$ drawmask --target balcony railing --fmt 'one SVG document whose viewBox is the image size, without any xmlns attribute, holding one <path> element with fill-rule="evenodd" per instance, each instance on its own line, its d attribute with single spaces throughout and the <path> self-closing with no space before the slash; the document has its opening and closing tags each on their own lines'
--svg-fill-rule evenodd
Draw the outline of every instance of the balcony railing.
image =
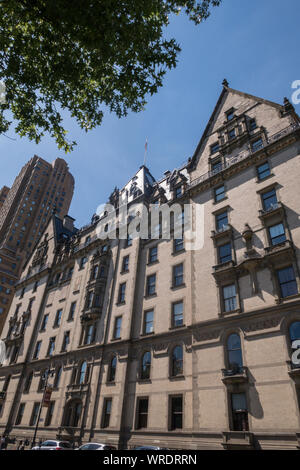
<svg viewBox="0 0 300 470">
<path fill-rule="evenodd" d="M 232 369 L 226 368 L 228 369 L 222 369 L 222 379 L 223 383 L 238 383 L 247 382 L 248 380 L 248 373 L 247 375 L 248 368 L 243 366 L 237 366 L 235 367 L 230 368 Z"/>
<path fill-rule="evenodd" d="M 191 188 L 209 179 L 219 173 L 241 161 L 246 159 L 250 156 L 254 154 L 261 149 L 266 147 L 272 143 L 277 141 L 283 137 L 293 132 L 297 129 L 299 129 L 300 125 L 295 123 L 274 134 L 267 139 L 267 141 L 260 146 L 259 149 L 254 149 L 250 148 L 246 150 L 241 151 L 238 155 L 234 156 L 224 163 L 219 163 L 221 164 L 217 168 L 202 175 L 189 183 L 188 188 Z"/>
</svg>

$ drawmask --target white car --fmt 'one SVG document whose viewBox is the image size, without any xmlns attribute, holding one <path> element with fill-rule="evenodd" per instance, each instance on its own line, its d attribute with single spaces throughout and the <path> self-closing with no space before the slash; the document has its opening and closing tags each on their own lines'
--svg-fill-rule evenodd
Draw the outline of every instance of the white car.
<svg viewBox="0 0 300 470">
<path fill-rule="evenodd" d="M 71 443 L 67 441 L 61 441 L 51 440 L 47 440 L 42 443 L 41 446 L 36 446 L 31 449 L 32 450 L 73 450 L 73 447 Z"/>
<path fill-rule="evenodd" d="M 81 446 L 77 449 L 75 450 L 116 450 L 118 449 L 114 446 L 110 444 L 108 444 L 89 442 L 91 443 L 87 443 Z"/>
</svg>

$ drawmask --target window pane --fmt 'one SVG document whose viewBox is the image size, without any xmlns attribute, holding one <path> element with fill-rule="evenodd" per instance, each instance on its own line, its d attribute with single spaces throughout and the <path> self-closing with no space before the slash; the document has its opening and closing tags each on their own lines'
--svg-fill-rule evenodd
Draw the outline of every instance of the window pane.
<svg viewBox="0 0 300 470">
<path fill-rule="evenodd" d="M 263 202 L 263 206 L 265 210 L 269 210 L 276 207 L 278 202 L 275 189 L 271 189 L 273 190 L 267 192 L 262 195 Z"/>
<path fill-rule="evenodd" d="M 290 338 L 291 342 L 295 341 L 296 340 L 300 340 L 300 321 L 296 322 L 295 322 L 290 325 L 290 330 L 289 328 L 290 334 Z"/>
<path fill-rule="evenodd" d="M 275 245 L 284 242 L 286 239 L 284 227 L 282 223 L 276 225 L 275 226 L 269 227 L 269 231 L 272 244 L 273 245 Z"/>
<path fill-rule="evenodd" d="M 268 162 L 265 163 L 257 167 L 258 177 L 261 180 L 265 178 L 270 175 L 270 170 Z"/>
<path fill-rule="evenodd" d="M 232 260 L 231 245 L 231 243 L 229 243 L 219 247 L 219 261 L 220 263 L 224 263 Z"/>
</svg>

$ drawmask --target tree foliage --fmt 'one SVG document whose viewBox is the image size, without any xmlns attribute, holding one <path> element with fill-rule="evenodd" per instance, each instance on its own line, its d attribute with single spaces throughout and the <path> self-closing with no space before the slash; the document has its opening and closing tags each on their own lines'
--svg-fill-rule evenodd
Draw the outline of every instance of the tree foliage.
<svg viewBox="0 0 300 470">
<path fill-rule="evenodd" d="M 54 138 L 59 148 L 70 151 L 76 143 L 68 141 L 63 124 L 62 110 L 68 110 L 86 132 L 102 123 L 104 106 L 119 117 L 125 116 L 129 110 L 139 112 L 145 107 L 147 95 L 155 94 L 162 85 L 164 75 L 168 69 L 175 68 L 180 47 L 174 38 L 167 40 L 163 34 L 171 16 L 183 10 L 196 25 L 209 17 L 211 8 L 220 4 L 221 0 L 189 0 L 183 1 L 165 0 L 0 0 L 0 80 L 6 85 L 6 103 L 0 104 L 0 133 L 6 133 L 14 119 L 17 124 L 15 130 L 20 136 L 25 136 L 38 143 L 46 131 Z"/>
</svg>

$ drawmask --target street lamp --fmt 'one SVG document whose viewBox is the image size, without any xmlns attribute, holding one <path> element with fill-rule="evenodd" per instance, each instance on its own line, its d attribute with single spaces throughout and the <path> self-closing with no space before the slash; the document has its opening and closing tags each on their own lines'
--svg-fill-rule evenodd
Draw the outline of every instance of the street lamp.
<svg viewBox="0 0 300 470">
<path fill-rule="evenodd" d="M 37 419 L 37 423 L 36 423 L 34 435 L 31 448 L 32 448 L 35 446 L 35 442 L 38 428 L 40 419 L 40 417 L 43 405 L 44 402 L 46 389 L 47 389 L 48 379 L 49 376 L 53 377 L 55 371 L 49 367 L 44 373 L 43 375 L 44 383 L 43 397 L 41 402 Z"/>
</svg>

